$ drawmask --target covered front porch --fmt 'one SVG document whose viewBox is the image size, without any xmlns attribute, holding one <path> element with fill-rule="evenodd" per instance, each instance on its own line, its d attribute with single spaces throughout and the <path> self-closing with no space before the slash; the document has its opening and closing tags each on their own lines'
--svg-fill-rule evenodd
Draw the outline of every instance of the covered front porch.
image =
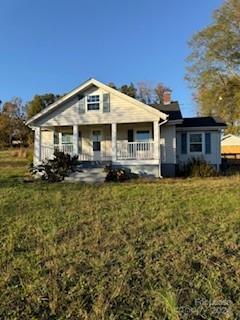
<svg viewBox="0 0 240 320">
<path fill-rule="evenodd" d="M 93 124 L 83 125 L 44 127 L 35 128 L 35 147 L 34 162 L 37 163 L 43 161 L 52 157 L 55 150 L 59 150 L 72 155 L 78 155 L 79 161 L 110 161 L 117 164 L 125 164 L 130 163 L 141 164 L 157 164 L 159 160 L 159 144 L 160 138 L 158 121 L 153 122 L 129 123 Z"/>
</svg>

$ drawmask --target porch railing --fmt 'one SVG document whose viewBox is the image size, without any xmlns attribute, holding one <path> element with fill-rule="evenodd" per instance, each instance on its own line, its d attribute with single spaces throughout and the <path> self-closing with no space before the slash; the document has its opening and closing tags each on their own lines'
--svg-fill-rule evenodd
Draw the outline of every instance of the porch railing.
<svg viewBox="0 0 240 320">
<path fill-rule="evenodd" d="M 73 155 L 73 145 L 71 144 L 56 144 L 54 145 L 42 145 L 41 148 L 41 160 L 43 161 L 47 159 L 51 159 L 53 156 L 55 150 L 57 150 Z M 92 154 L 84 153 L 79 152 L 78 159 L 81 161 L 111 161 L 112 159 L 112 157 L 104 153 L 100 153 L 97 157 Z"/>
<path fill-rule="evenodd" d="M 53 156 L 55 150 L 57 150 L 61 151 L 65 153 L 73 154 L 73 144 L 56 144 L 52 145 L 42 145 L 41 148 L 41 159 L 42 161 L 47 159 L 51 159 Z"/>
<path fill-rule="evenodd" d="M 147 142 L 117 142 L 117 160 L 137 160 L 154 159 L 154 143 L 153 141 L 149 141 Z"/>
<path fill-rule="evenodd" d="M 42 161 L 47 159 L 51 159 L 54 153 L 54 146 L 52 145 L 42 145 L 41 148 L 41 159 Z"/>
<path fill-rule="evenodd" d="M 131 142 L 117 141 L 117 160 L 141 160 L 154 159 L 154 141 L 142 142 Z M 58 150 L 73 155 L 73 144 L 57 144 L 53 145 L 42 145 L 41 150 L 41 160 L 50 159 L 52 158 L 55 150 Z M 110 161 L 112 157 L 104 154 L 99 154 L 99 158 L 97 158 L 91 154 L 79 153 L 79 161 L 84 161 L 101 160 Z"/>
<path fill-rule="evenodd" d="M 54 146 L 54 150 L 58 150 L 65 153 L 72 154 L 73 154 L 73 144 L 55 144 Z"/>
</svg>

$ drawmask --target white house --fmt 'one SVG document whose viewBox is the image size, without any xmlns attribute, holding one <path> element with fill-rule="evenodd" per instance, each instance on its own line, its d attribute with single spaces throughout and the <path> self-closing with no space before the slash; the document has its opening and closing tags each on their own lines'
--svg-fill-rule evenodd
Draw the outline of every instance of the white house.
<svg viewBox="0 0 240 320">
<path fill-rule="evenodd" d="M 95 161 L 99 163 L 111 162 L 112 166 L 130 167 L 134 172 L 152 174 L 156 176 L 174 176 L 177 165 L 186 161 L 191 157 L 202 156 L 210 163 L 218 168 L 221 162 L 220 142 L 221 130 L 226 126 L 221 120 L 210 117 L 198 118 L 183 118 L 178 102 L 172 102 L 168 91 L 164 96 L 164 105 L 147 105 L 116 90 L 94 79 L 90 79 L 28 120 L 27 124 L 35 131 L 34 154 L 34 163 L 36 164 L 52 156 L 55 148 L 68 153 L 78 155 L 79 161 L 90 162 Z"/>
</svg>

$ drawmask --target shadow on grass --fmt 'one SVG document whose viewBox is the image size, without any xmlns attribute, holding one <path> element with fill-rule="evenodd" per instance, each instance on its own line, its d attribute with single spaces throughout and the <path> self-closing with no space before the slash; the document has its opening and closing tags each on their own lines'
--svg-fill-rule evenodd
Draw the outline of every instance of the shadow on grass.
<svg viewBox="0 0 240 320">
<path fill-rule="evenodd" d="M 24 177 L 21 177 L 14 175 L 12 176 L 11 176 L 4 178 L 0 178 L 0 188 L 13 187 L 17 186 L 15 185 L 23 184 L 24 182 Z"/>
</svg>

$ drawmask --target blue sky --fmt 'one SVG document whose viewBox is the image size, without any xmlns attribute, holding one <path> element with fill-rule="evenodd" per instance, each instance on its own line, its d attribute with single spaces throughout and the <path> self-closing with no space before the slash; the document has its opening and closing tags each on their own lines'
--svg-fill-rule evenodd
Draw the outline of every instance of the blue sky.
<svg viewBox="0 0 240 320">
<path fill-rule="evenodd" d="M 0 100 L 5 101 L 19 95 L 24 101 L 28 101 L 36 94 L 51 92 L 61 94 L 69 91 L 90 77 L 94 77 L 106 83 L 112 81 L 119 85 L 132 81 L 136 83 L 143 80 L 149 81 L 153 84 L 160 81 L 173 89 L 173 98 L 180 101 L 185 116 L 193 115 L 195 111 L 194 104 L 191 97 L 191 92 L 184 78 L 186 64 L 185 59 L 189 52 L 187 44 L 193 33 L 201 29 L 211 21 L 212 11 L 220 6 L 222 0 L 93 0 L 89 1 L 77 0 L 1 0 L 0 15 Z"/>
</svg>

